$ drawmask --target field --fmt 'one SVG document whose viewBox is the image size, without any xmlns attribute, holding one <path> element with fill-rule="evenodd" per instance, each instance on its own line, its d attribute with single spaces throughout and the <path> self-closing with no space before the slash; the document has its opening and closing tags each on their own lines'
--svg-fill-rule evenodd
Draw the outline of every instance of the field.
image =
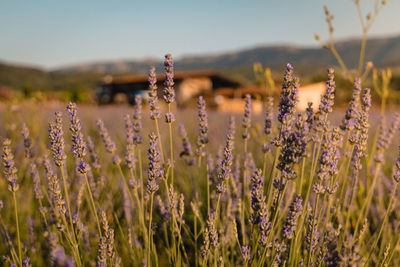
<svg viewBox="0 0 400 267">
<path fill-rule="evenodd" d="M 400 166 L 398 132 L 400 117 L 389 109 L 382 118 L 378 107 L 371 107 L 371 92 L 361 87 L 361 81 L 355 80 L 353 97 L 347 108 L 333 111 L 336 87 L 332 68 L 327 73 L 327 89 L 319 105 L 302 113 L 296 110 L 298 84 L 291 65 L 286 66 L 280 99 L 267 99 L 263 114 L 252 114 L 250 95 L 243 99 L 243 114 L 230 114 L 207 110 L 205 101 L 199 97 L 198 107 L 181 110 L 175 108 L 173 85 L 173 71 L 167 60 L 164 99 L 157 99 L 154 77 L 150 74 L 149 102 L 142 106 L 140 97 L 136 106 L 99 106 L 29 102 L 21 104 L 7 104 L 1 108 L 2 161 L 3 165 L 0 183 L 0 231 L 2 235 L 0 250 L 5 265 L 16 266 L 159 266 L 399 266 L 399 219 L 397 186 L 400 179 Z"/>
</svg>

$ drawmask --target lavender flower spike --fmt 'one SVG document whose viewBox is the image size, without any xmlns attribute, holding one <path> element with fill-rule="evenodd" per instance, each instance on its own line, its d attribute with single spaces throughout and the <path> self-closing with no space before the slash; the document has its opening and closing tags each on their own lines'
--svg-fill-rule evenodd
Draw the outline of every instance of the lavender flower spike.
<svg viewBox="0 0 400 267">
<path fill-rule="evenodd" d="M 24 122 L 21 129 L 21 133 L 22 135 L 24 140 L 25 156 L 27 158 L 32 158 L 34 155 L 32 148 L 32 141 L 30 137 L 30 134 L 29 129 L 25 123 Z"/>
<path fill-rule="evenodd" d="M 274 100 L 272 97 L 268 97 L 266 107 L 265 125 L 264 129 L 264 133 L 267 135 L 271 134 L 272 126 L 273 108 L 273 104 Z"/>
<path fill-rule="evenodd" d="M 198 136 L 197 144 L 196 155 L 201 157 L 205 156 L 205 146 L 208 142 L 208 119 L 206 109 L 206 103 L 202 96 L 199 96 L 199 98 L 197 102 L 198 112 L 199 123 L 198 130 L 199 135 Z"/>
<path fill-rule="evenodd" d="M 279 110 L 278 119 L 282 124 L 283 118 L 287 115 L 293 115 L 295 110 L 295 106 L 297 102 L 297 97 L 299 84 L 298 83 L 298 78 L 293 78 L 293 69 L 292 65 L 288 63 L 286 67 L 283 84 L 282 83 L 282 88 L 280 96 Z"/>
<path fill-rule="evenodd" d="M 109 134 L 107 129 L 105 128 L 104 123 L 101 119 L 97 120 L 96 125 L 98 126 L 100 135 L 102 138 L 106 148 L 107 152 L 114 154 L 116 150 L 116 146 L 114 142 L 112 140 Z"/>
<path fill-rule="evenodd" d="M 282 229 L 282 233 L 283 237 L 289 240 L 291 240 L 293 237 L 297 227 L 297 221 L 302 213 L 302 199 L 300 195 L 295 195 L 294 199 L 289 208 L 289 211 L 284 224 L 284 228 Z"/>
<path fill-rule="evenodd" d="M 84 140 L 83 135 L 81 131 L 81 124 L 80 120 L 77 115 L 77 108 L 76 104 L 70 102 L 67 106 L 67 108 L 66 109 L 70 116 L 70 123 L 71 121 L 70 129 L 72 137 L 72 146 L 71 150 L 75 158 L 82 159 L 83 159 L 86 154 L 86 144 Z"/>
<path fill-rule="evenodd" d="M 54 161 L 57 166 L 62 166 L 64 163 L 66 159 L 66 155 L 64 149 L 65 146 L 64 141 L 62 125 L 62 115 L 60 112 L 56 112 L 54 117 L 56 117 L 54 122 L 49 123 L 49 130 L 50 148 Z"/>
<path fill-rule="evenodd" d="M 142 143 L 142 136 L 140 132 L 141 132 L 142 128 L 142 99 L 140 95 L 136 95 L 135 100 L 134 112 L 133 117 L 133 127 L 134 135 L 133 140 L 136 146 L 137 145 Z"/>
<path fill-rule="evenodd" d="M 155 68 L 151 67 L 149 71 L 148 79 L 149 83 L 149 91 L 148 95 L 149 95 L 148 101 L 150 109 L 150 118 L 153 120 L 160 118 L 161 114 L 161 111 L 158 102 L 157 91 L 157 87 L 156 82 L 157 84 L 157 78 L 155 72 Z"/>
<path fill-rule="evenodd" d="M 242 124 L 244 131 L 242 135 L 242 138 L 245 139 L 249 139 L 250 135 L 249 133 L 249 129 L 251 126 L 251 96 L 248 94 L 246 94 L 245 99 L 245 104 L 244 115 Z"/>
<path fill-rule="evenodd" d="M 172 58 L 171 54 L 166 54 L 164 63 L 166 80 L 165 79 L 164 99 L 167 104 L 170 104 L 175 101 L 174 80 L 173 82 L 174 74 L 174 70 Z"/>
<path fill-rule="evenodd" d="M 148 173 L 148 178 L 147 189 L 148 193 L 152 193 L 156 192 L 159 188 L 158 181 L 163 175 L 163 170 L 161 166 L 160 159 L 160 153 L 157 147 L 158 138 L 156 134 L 152 133 L 149 135 L 150 143 L 150 147 L 148 151 L 149 164 Z"/>
<path fill-rule="evenodd" d="M 18 191 L 19 187 L 17 183 L 17 169 L 14 164 L 14 155 L 11 150 L 10 145 L 11 147 L 11 140 L 6 138 L 3 142 L 3 150 L 2 159 L 4 168 L 3 173 L 9 184 L 8 185 L 8 190 L 12 192 L 14 192 Z"/>
</svg>

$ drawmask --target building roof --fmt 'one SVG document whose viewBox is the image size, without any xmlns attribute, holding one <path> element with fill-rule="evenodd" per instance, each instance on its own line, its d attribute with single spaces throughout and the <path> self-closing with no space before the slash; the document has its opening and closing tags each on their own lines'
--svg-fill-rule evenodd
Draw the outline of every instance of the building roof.
<svg viewBox="0 0 400 267">
<path fill-rule="evenodd" d="M 127 74 L 129 75 L 113 76 L 108 75 L 103 78 L 103 84 L 116 84 L 135 83 L 148 82 L 148 76 L 144 74 Z M 213 76 L 217 76 L 222 78 L 216 71 L 210 70 L 192 70 L 190 71 L 179 71 L 174 73 L 174 79 L 177 80 L 186 79 L 184 78 L 202 77 L 206 76 L 208 77 Z M 157 81 L 165 81 L 165 75 L 161 73 L 157 74 L 156 73 Z"/>
</svg>

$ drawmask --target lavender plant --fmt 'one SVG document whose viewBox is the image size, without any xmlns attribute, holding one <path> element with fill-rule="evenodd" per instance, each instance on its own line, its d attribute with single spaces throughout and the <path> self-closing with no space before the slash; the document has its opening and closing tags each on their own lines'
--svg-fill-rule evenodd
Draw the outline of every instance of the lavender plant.
<svg viewBox="0 0 400 267">
<path fill-rule="evenodd" d="M 4 265 L 17 266 L 141 266 L 293 266 L 396 266 L 400 264 L 399 245 L 400 216 L 396 200 L 400 164 L 398 158 L 394 164 L 393 147 L 398 146 L 399 115 L 381 117 L 378 128 L 369 89 L 364 89 L 360 79 L 355 79 L 353 97 L 346 111 L 334 111 L 335 79 L 333 69 L 327 71 L 326 90 L 314 113 L 311 103 L 303 113 L 296 108 L 300 80 L 294 77 L 295 69 L 288 63 L 285 69 L 279 104 L 274 109 L 273 98 L 269 98 L 263 116 L 258 116 L 252 105 L 258 100 L 245 95 L 242 116 L 230 114 L 226 116 L 206 110 L 206 97 L 198 97 L 196 121 L 184 115 L 189 111 L 173 110 L 174 97 L 173 66 L 171 56 L 167 55 L 165 63 L 166 79 L 163 95 L 166 103 L 159 103 L 155 69 L 150 70 L 148 107 L 139 96 L 135 98 L 135 106 L 122 117 L 94 121 L 91 108 L 79 106 L 82 120 L 77 115 L 77 105 L 70 103 L 67 108 L 70 132 L 64 132 L 63 113 L 57 111 L 46 135 L 33 127 L 28 130 L 27 125 L 42 124 L 32 111 L 16 117 L 22 128 L 20 132 L 3 141 L 3 178 L 0 194 L 0 230 L 3 241 L 0 245 Z M 180 123 L 179 136 L 174 135 L 174 117 Z M 376 143 L 371 137 L 373 126 L 380 130 Z M 167 127 L 159 127 L 158 119 L 166 115 Z M 169 156 L 163 159 L 162 147 L 168 148 Z M 234 127 L 239 118 L 242 127 Z M 178 150 L 181 157 L 173 157 Z"/>
</svg>

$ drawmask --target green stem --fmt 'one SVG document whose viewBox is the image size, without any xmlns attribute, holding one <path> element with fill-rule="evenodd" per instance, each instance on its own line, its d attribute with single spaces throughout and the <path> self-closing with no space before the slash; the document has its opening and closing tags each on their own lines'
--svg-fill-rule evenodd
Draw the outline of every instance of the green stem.
<svg viewBox="0 0 400 267">
<path fill-rule="evenodd" d="M 20 266 L 22 266 L 22 251 L 21 247 L 20 232 L 19 225 L 18 214 L 17 203 L 15 191 L 13 191 L 14 207 L 15 207 L 14 212 L 15 210 L 15 218 L 17 233 L 18 252 L 18 258 Z"/>
<path fill-rule="evenodd" d="M 148 266 L 151 267 L 151 256 L 150 252 L 151 240 L 151 234 L 152 230 L 151 229 L 152 220 L 153 202 L 154 194 L 152 191 L 150 198 L 150 215 L 149 219 L 148 234 L 148 251 L 147 256 L 148 258 L 147 263 L 148 261 Z"/>
<path fill-rule="evenodd" d="M 155 121 L 155 125 L 157 133 L 159 144 L 160 153 L 162 162 L 164 164 L 165 161 L 164 160 L 163 148 L 162 143 L 159 127 L 158 120 L 156 117 L 154 120 Z"/>
<path fill-rule="evenodd" d="M 174 164 L 173 147 L 173 139 L 172 126 L 172 122 L 170 123 L 168 123 L 169 129 L 169 137 L 170 151 L 170 155 L 171 173 L 171 184 L 174 185 Z M 171 111 L 171 107 L 169 103 L 168 105 L 168 110 L 169 114 Z"/>
<path fill-rule="evenodd" d="M 67 207 L 69 216 L 69 220 L 72 233 L 75 243 L 77 243 L 76 239 L 75 232 L 73 225 L 72 216 L 70 205 L 69 194 L 68 195 L 68 190 L 65 173 L 64 170 L 64 166 L 62 165 L 61 164 L 60 169 L 63 182 L 65 196 L 66 198 Z"/>
<path fill-rule="evenodd" d="M 386 212 L 382 221 L 378 235 L 375 240 L 375 241 L 370 249 L 370 251 L 367 259 L 364 265 L 364 266 L 368 266 L 367 265 L 378 242 L 382 233 L 383 229 L 389 214 L 391 209 L 392 203 L 394 199 L 395 194 L 397 189 L 398 183 L 396 182 L 392 192 L 391 195 L 388 207 L 387 208 Z"/>
<path fill-rule="evenodd" d="M 307 267 L 309 267 L 311 263 L 312 252 L 312 248 L 313 236 L 314 232 L 315 222 L 317 211 L 319 196 L 319 194 L 317 194 L 316 199 L 314 205 L 314 212 L 312 222 L 311 236 L 310 241 L 310 247 L 308 253 L 307 263 Z"/>
<path fill-rule="evenodd" d="M 90 199 L 90 201 L 92 208 L 94 214 L 96 219 L 98 231 L 99 232 L 99 236 L 102 237 L 102 235 L 100 223 L 97 213 L 97 212 L 94 201 L 90 186 L 88 180 L 87 175 L 85 172 L 84 176 L 86 184 Z"/>
</svg>

